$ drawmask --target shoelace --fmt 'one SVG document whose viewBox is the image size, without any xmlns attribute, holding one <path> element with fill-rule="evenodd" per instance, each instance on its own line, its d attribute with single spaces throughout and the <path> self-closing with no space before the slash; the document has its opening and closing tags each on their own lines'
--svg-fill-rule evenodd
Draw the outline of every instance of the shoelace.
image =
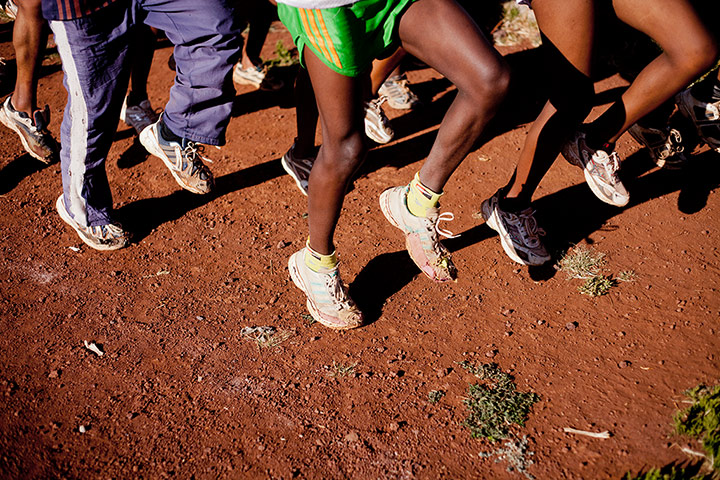
<svg viewBox="0 0 720 480">
<path fill-rule="evenodd" d="M 619 169 L 619 157 L 615 151 L 614 151 L 609 154 L 603 150 L 598 150 L 595 155 L 592 156 L 592 162 L 598 167 L 604 169 L 612 183 L 616 184 L 620 181 L 617 172 Z M 595 157 L 599 157 L 597 162 Z"/>
<path fill-rule="evenodd" d="M 442 236 L 450 239 L 459 237 L 461 235 L 454 235 L 451 231 L 444 229 L 440 228 L 439 223 L 442 221 L 454 221 L 454 214 L 450 212 L 444 212 L 438 216 L 434 224 L 434 228 L 437 233 Z"/>
<path fill-rule="evenodd" d="M 381 105 L 387 101 L 388 97 L 384 95 L 380 95 L 377 100 L 373 100 L 368 103 L 369 108 L 379 117 L 383 125 L 383 126 L 387 127 L 389 123 L 389 120 L 381 109 Z"/>
<path fill-rule="evenodd" d="M 350 308 L 351 306 L 348 300 L 346 288 L 343 285 L 336 271 L 335 273 L 324 276 L 325 285 L 332 298 L 338 302 L 343 308 Z"/>
<path fill-rule="evenodd" d="M 706 104 L 705 113 L 707 119 L 711 121 L 716 121 L 720 120 L 720 101 L 715 102 Z"/>
<path fill-rule="evenodd" d="M 411 92 L 408 86 L 408 79 L 401 79 L 399 80 L 395 80 L 388 83 L 388 89 L 393 96 L 400 97 L 406 102 L 411 96 Z"/>
<path fill-rule="evenodd" d="M 523 242 L 526 246 L 534 248 L 540 245 L 539 235 L 545 235 L 545 231 L 538 227 L 537 222 L 534 216 L 535 211 L 531 209 L 523 211 L 516 215 L 512 213 L 509 222 L 516 227 L 522 238 Z"/>
<path fill-rule="evenodd" d="M 684 147 L 682 144 L 682 139 L 681 135 L 679 131 L 675 129 L 671 129 L 666 140 L 664 147 L 659 154 L 659 159 L 664 160 L 671 156 L 684 151 Z"/>
</svg>

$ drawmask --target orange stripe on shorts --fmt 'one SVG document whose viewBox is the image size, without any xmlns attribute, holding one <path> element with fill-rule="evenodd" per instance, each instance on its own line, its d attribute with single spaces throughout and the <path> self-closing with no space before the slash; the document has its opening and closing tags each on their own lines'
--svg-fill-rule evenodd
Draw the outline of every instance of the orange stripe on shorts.
<svg viewBox="0 0 720 480">
<path fill-rule="evenodd" d="M 321 30 L 323 36 L 328 46 L 333 63 L 339 68 L 341 69 L 342 65 L 335 47 L 331 37 L 328 32 L 324 19 L 320 11 L 317 11 L 317 17 Z"/>
</svg>

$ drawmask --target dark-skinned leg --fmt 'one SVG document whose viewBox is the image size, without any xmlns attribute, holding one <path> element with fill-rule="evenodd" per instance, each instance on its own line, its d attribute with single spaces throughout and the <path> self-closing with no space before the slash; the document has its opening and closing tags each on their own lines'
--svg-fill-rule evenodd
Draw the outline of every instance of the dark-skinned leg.
<svg viewBox="0 0 720 480">
<path fill-rule="evenodd" d="M 47 25 L 42 15 L 40 0 L 17 0 L 18 11 L 13 30 L 13 45 L 16 53 L 17 71 L 17 79 L 12 99 L 13 106 L 17 110 L 25 113 L 32 118 L 32 114 L 37 108 L 37 88 L 42 52 L 47 42 L 48 34 Z"/>
<path fill-rule="evenodd" d="M 686 0 L 660 0 L 649 2 L 638 0 L 614 0 L 613 5 L 620 20 L 651 37 L 663 49 L 663 53 L 644 68 L 623 95 L 620 101 L 613 105 L 588 127 L 588 134 L 596 142 L 614 143 L 631 125 L 656 108 L 711 67 L 717 56 L 717 46 L 691 6 Z"/>
</svg>

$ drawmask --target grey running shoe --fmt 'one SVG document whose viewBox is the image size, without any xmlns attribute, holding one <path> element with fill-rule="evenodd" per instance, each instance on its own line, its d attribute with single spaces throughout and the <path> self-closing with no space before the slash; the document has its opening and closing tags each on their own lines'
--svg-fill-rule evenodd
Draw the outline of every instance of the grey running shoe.
<svg viewBox="0 0 720 480">
<path fill-rule="evenodd" d="M 13 107 L 11 101 L 11 97 L 8 97 L 0 108 L 0 121 L 9 128 L 17 133 L 21 140 L 23 147 L 32 157 L 37 159 L 46 164 L 52 163 L 57 157 L 57 153 L 59 149 L 57 143 L 47 129 L 50 119 L 50 111 L 47 105 L 44 110 L 38 110 L 33 113 L 32 120 L 26 113 L 17 111 Z"/>
<path fill-rule="evenodd" d="M 320 272 L 315 272 L 306 266 L 304 258 L 305 248 L 291 256 L 288 263 L 289 272 L 293 283 L 307 295 L 307 309 L 316 321 L 332 329 L 341 330 L 356 328 L 363 324 L 363 315 L 348 294 L 347 289 L 343 283 L 337 267 Z"/>
<path fill-rule="evenodd" d="M 281 163 L 285 171 L 294 179 L 297 186 L 303 195 L 308 196 L 308 184 L 310 173 L 316 157 L 301 158 L 294 155 L 295 144 L 294 144 L 281 159 Z"/>
<path fill-rule="evenodd" d="M 89 227 L 82 226 L 73 219 L 67 211 L 62 193 L 56 201 L 56 208 L 61 218 L 76 231 L 81 240 L 86 244 L 94 249 L 103 251 L 116 250 L 124 247 L 128 245 L 130 240 L 130 235 L 119 225 L 115 224 L 111 224 Z"/>
<path fill-rule="evenodd" d="M 408 85 L 408 81 L 405 74 L 389 77 L 380 87 L 378 92 L 380 96 L 387 96 L 387 102 L 392 109 L 407 110 L 416 107 L 419 103 L 419 99 L 411 90 Z"/>
<path fill-rule="evenodd" d="M 152 107 L 150 100 L 146 99 L 136 105 L 128 105 L 128 98 L 126 97 L 121 110 L 120 119 L 129 126 L 135 129 L 139 135 L 145 128 L 158 121 L 159 115 Z"/>
<path fill-rule="evenodd" d="M 421 271 L 430 279 L 437 282 L 443 282 L 453 280 L 457 277 L 457 270 L 452 260 L 450 252 L 439 242 L 438 234 L 448 238 L 456 237 L 450 232 L 439 228 L 437 223 L 454 219 L 453 214 L 448 212 L 440 214 L 437 208 L 430 209 L 428 217 L 417 217 L 410 212 L 407 206 L 407 200 L 408 186 L 403 187 L 399 186 L 385 190 L 380 196 L 380 206 L 383 214 L 392 225 L 403 231 L 405 237 L 407 250 L 411 258 Z"/>
<path fill-rule="evenodd" d="M 365 104 L 365 119 L 364 117 L 365 132 L 368 138 L 379 144 L 385 144 L 391 141 L 394 137 L 394 132 L 387 117 L 381 107 L 383 103 L 387 100 L 387 97 L 382 96 L 377 99 L 371 100 Z"/>
<path fill-rule="evenodd" d="M 687 158 L 683 152 L 682 138 L 680 132 L 676 129 L 668 127 L 661 129 L 646 127 L 635 124 L 629 128 L 628 133 L 639 143 L 647 148 L 650 156 L 658 167 L 668 169 L 679 169 L 683 167 L 687 164 Z"/>
<path fill-rule="evenodd" d="M 693 122 L 700 138 L 709 146 L 720 153 L 720 101 L 713 102 L 709 103 L 699 100 L 693 96 L 690 89 L 687 89 L 676 96 L 676 102 L 681 113 Z"/>
<path fill-rule="evenodd" d="M 241 63 L 237 63 L 233 69 L 233 81 L 238 84 L 252 85 L 261 90 L 268 91 L 276 91 L 282 89 L 284 85 L 283 81 L 277 78 L 275 78 L 270 74 L 268 69 L 262 66 L 243 68 Z"/>
<path fill-rule="evenodd" d="M 516 214 L 499 209 L 500 192 L 497 193 L 482 203 L 481 213 L 488 226 L 499 234 L 502 247 L 506 254 L 514 261 L 521 264 L 532 266 L 542 265 L 549 261 L 551 257 L 540 240 L 539 236 L 544 235 L 544 231 L 538 227 L 533 210 L 529 208 Z"/>
<path fill-rule="evenodd" d="M 629 194 L 619 178 L 617 172 L 619 168 L 619 158 L 616 152 L 607 152 L 603 150 L 594 150 L 587 145 L 584 132 L 576 132 L 572 140 L 568 141 L 562 148 L 562 154 L 568 162 L 582 169 L 587 183 L 597 198 L 606 203 L 621 207 L 627 205 L 629 201 Z"/>
<path fill-rule="evenodd" d="M 214 180 L 212 173 L 202 161 L 203 157 L 201 156 L 204 146 L 194 142 L 185 140 L 181 143 L 165 140 L 160 133 L 160 123 L 162 119 L 144 129 L 140 135 L 140 141 L 148 152 L 162 160 L 178 183 L 183 188 L 196 194 L 206 194 L 213 190 Z"/>
<path fill-rule="evenodd" d="M 1 9 L 6 16 L 12 20 L 16 20 L 18 8 L 16 4 L 11 0 L 5 0 L 3 5 Z"/>
</svg>

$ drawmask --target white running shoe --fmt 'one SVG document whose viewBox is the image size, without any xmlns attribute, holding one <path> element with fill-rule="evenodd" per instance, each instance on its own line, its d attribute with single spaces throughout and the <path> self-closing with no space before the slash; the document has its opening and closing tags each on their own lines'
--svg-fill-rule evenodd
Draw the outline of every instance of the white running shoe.
<svg viewBox="0 0 720 480">
<path fill-rule="evenodd" d="M 676 96 L 676 102 L 680 111 L 684 116 L 692 121 L 700 138 L 709 146 L 720 154 L 720 101 L 712 102 L 709 103 L 699 100 L 693 96 L 690 89 L 687 89 Z"/>
<path fill-rule="evenodd" d="M 262 66 L 243 68 L 240 62 L 233 67 L 233 81 L 238 84 L 251 85 L 263 91 L 276 91 L 282 89 L 284 85 L 283 81 L 274 77 L 268 73 L 268 69 Z"/>
<path fill-rule="evenodd" d="M 130 240 L 130 236 L 119 224 L 110 224 L 90 227 L 82 226 L 71 217 L 65 206 L 63 195 L 61 193 L 56 202 L 56 208 L 62 220 L 74 229 L 82 241 L 89 246 L 97 250 L 105 251 L 116 250 L 124 247 L 128 245 Z"/>
<path fill-rule="evenodd" d="M 421 271 L 430 279 L 437 282 L 443 282 L 453 280 L 457 277 L 457 271 L 452 261 L 450 252 L 439 242 L 438 234 L 448 238 L 456 237 L 451 232 L 438 228 L 439 221 L 454 220 L 453 214 L 448 212 L 440 214 L 437 208 L 430 209 L 428 217 L 416 217 L 409 211 L 406 200 L 409 186 L 388 188 L 380 196 L 380 206 L 383 214 L 392 225 L 403 231 L 406 241 L 406 247 L 411 258 Z"/>
<path fill-rule="evenodd" d="M 562 153 L 566 160 L 582 169 L 587 183 L 597 198 L 606 203 L 621 207 L 627 205 L 629 201 L 629 194 L 619 178 L 617 173 L 619 168 L 619 158 L 616 152 L 607 152 L 590 148 L 586 143 L 584 132 L 576 132 L 573 138 L 562 147 Z"/>
<path fill-rule="evenodd" d="M 379 95 L 387 97 L 387 102 L 391 108 L 401 110 L 408 110 L 416 107 L 419 103 L 419 99 L 411 90 L 408 85 L 408 81 L 405 74 L 389 77 L 380 87 L 378 91 Z"/>
<path fill-rule="evenodd" d="M 544 235 L 544 231 L 539 228 L 534 217 L 534 212 L 530 207 L 516 214 L 504 211 L 499 208 L 500 191 L 482 203 L 481 213 L 488 226 L 499 234 L 502 247 L 506 254 L 514 261 L 521 264 L 532 266 L 542 265 L 549 261 L 551 257 L 540 240 L 539 235 Z"/>
<path fill-rule="evenodd" d="M 316 321 L 332 329 L 341 330 L 356 328 L 363 324 L 363 315 L 347 293 L 347 289 L 343 283 L 337 267 L 321 272 L 315 272 L 305 265 L 305 247 L 291 256 L 288 263 L 289 272 L 293 283 L 307 295 L 307 309 Z"/>
<path fill-rule="evenodd" d="M 158 121 L 159 115 L 152 107 L 150 100 L 146 99 L 136 105 L 128 105 L 128 99 L 127 96 L 123 103 L 120 115 L 120 119 L 127 125 L 135 129 L 138 136 L 145 128 Z"/>
<path fill-rule="evenodd" d="M 668 169 L 680 169 L 686 165 L 688 160 L 684 153 L 684 147 L 682 143 L 682 137 L 679 131 L 673 128 L 667 127 L 660 129 L 649 127 L 643 127 L 636 123 L 628 129 L 628 133 L 639 143 L 647 148 L 650 156 L 658 167 Z"/>
<path fill-rule="evenodd" d="M 384 95 L 377 99 L 371 100 L 365 104 L 365 119 L 364 117 L 365 132 L 368 138 L 379 144 L 388 144 L 394 137 L 394 132 L 387 117 L 382 109 L 382 104 L 388 99 Z"/>
</svg>

